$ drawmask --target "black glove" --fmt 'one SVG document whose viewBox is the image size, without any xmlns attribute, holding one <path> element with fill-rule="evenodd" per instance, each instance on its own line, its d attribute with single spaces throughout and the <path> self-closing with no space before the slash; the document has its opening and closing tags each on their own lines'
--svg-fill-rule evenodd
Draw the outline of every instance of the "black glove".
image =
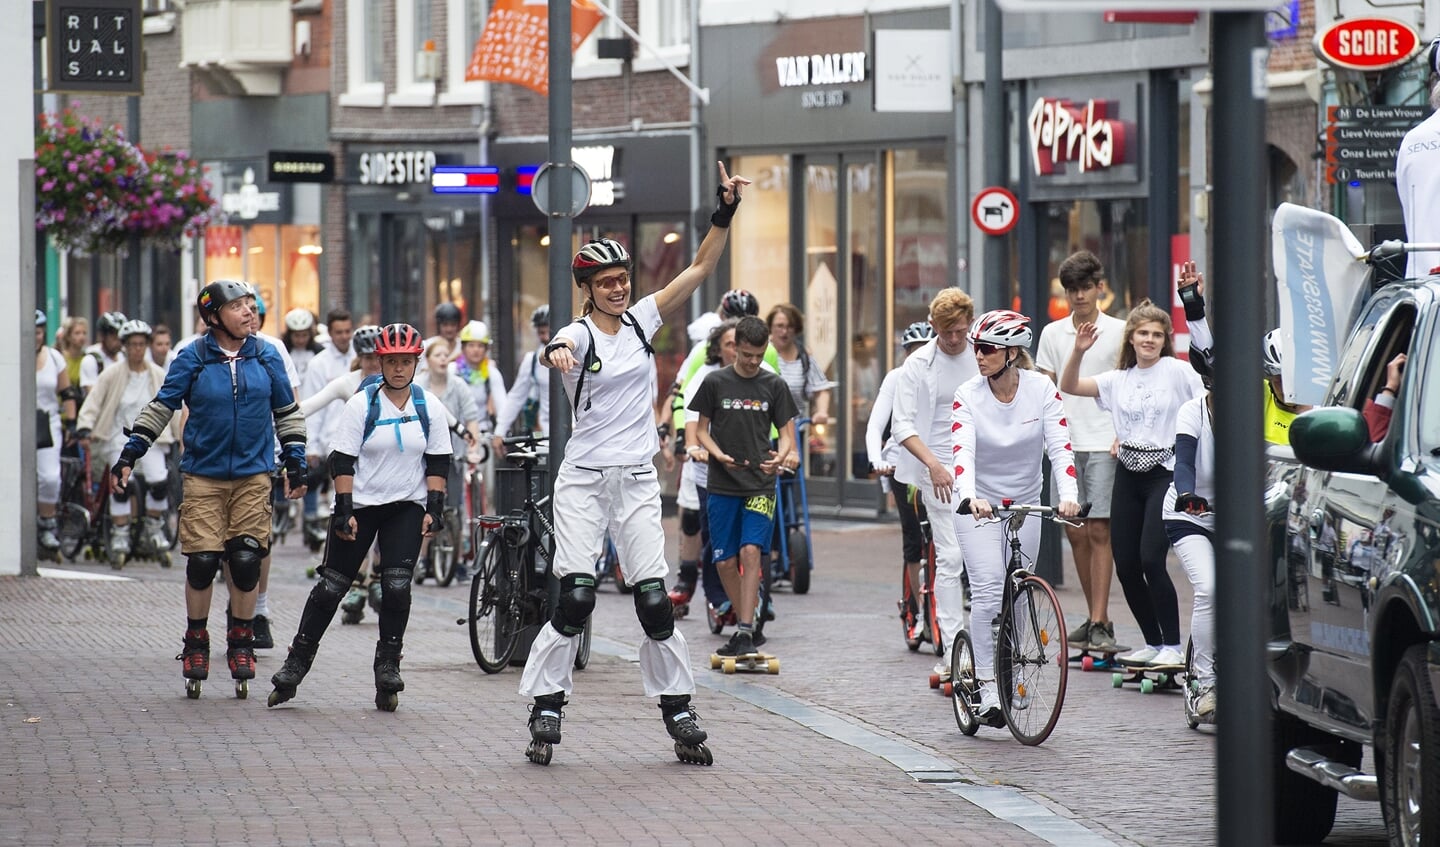
<svg viewBox="0 0 1440 847">
<path fill-rule="evenodd" d="M 307 483 L 309 473 L 306 459 L 301 445 L 294 445 L 286 450 L 286 454 L 283 459 L 283 465 L 291 489 Z"/>
<path fill-rule="evenodd" d="M 123 469 L 133 469 L 134 463 L 145 454 L 147 445 L 137 436 L 132 436 L 122 449 L 119 457 L 110 471 L 117 492 L 121 489 L 121 473 Z"/>
<path fill-rule="evenodd" d="M 347 493 L 342 494 L 336 493 L 336 501 L 331 516 L 331 530 L 337 535 L 347 535 L 351 534 L 350 522 L 353 516 L 353 494 Z"/>
<path fill-rule="evenodd" d="M 733 202 L 727 204 L 724 198 L 725 190 L 723 185 L 717 187 L 717 208 L 712 214 L 710 219 L 713 226 L 721 228 L 728 228 L 739 205 L 741 198 L 738 193 L 735 193 Z"/>
<path fill-rule="evenodd" d="M 430 533 L 437 533 L 445 529 L 443 514 L 445 508 L 446 492 L 442 491 L 431 490 L 427 492 L 426 512 L 431 518 Z"/>
<path fill-rule="evenodd" d="M 1206 498 L 1190 493 L 1182 493 L 1177 496 L 1175 507 L 1176 511 L 1191 514 L 1201 514 L 1212 510 Z"/>
</svg>

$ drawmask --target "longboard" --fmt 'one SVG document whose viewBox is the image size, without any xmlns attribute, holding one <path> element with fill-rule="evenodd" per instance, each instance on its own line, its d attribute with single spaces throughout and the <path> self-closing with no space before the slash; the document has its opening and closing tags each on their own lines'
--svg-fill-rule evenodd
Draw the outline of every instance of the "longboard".
<svg viewBox="0 0 1440 847">
<path fill-rule="evenodd" d="M 1113 648 L 1101 650 L 1091 647 L 1088 643 L 1068 645 L 1071 651 L 1079 651 L 1069 657 L 1069 662 L 1080 664 L 1083 671 L 1102 670 L 1116 670 L 1126 668 L 1116 658 L 1119 653 L 1128 652 L 1133 648 L 1122 645 L 1117 645 Z"/>
<path fill-rule="evenodd" d="M 732 674 L 738 671 L 747 672 L 765 672 L 771 674 L 778 674 L 780 670 L 780 659 L 774 655 L 758 652 L 736 656 L 722 656 L 718 654 L 712 654 L 710 658 L 710 665 L 712 670 L 721 670 L 726 674 Z"/>
<path fill-rule="evenodd" d="M 1115 671 L 1112 676 L 1112 687 L 1120 688 L 1127 683 L 1138 683 L 1142 692 L 1148 694 L 1156 690 L 1180 690 L 1182 686 L 1178 678 L 1186 669 L 1183 664 L 1171 665 L 1140 665 L 1120 665 L 1124 669 Z"/>
</svg>

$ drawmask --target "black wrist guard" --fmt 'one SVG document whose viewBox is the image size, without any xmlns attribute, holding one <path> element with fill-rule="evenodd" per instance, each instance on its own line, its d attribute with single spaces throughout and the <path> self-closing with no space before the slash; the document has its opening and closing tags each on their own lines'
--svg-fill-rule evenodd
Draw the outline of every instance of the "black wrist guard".
<svg viewBox="0 0 1440 847">
<path fill-rule="evenodd" d="M 353 494 L 347 493 L 342 494 L 336 493 L 336 501 L 331 516 L 331 527 L 333 532 L 349 534 L 350 530 L 349 524 L 353 514 Z"/>
<path fill-rule="evenodd" d="M 725 190 L 723 186 L 717 186 L 717 207 L 710 217 L 711 225 L 720 228 L 728 228 L 739 205 L 741 199 L 737 192 L 733 202 L 726 204 L 724 197 Z"/>
<path fill-rule="evenodd" d="M 1205 319 L 1205 305 L 1203 297 L 1196 296 L 1191 298 L 1181 298 L 1184 305 L 1184 309 L 1187 321 L 1199 321 Z"/>
<path fill-rule="evenodd" d="M 426 512 L 431 518 L 430 532 L 434 533 L 444 529 L 444 522 L 443 515 L 445 507 L 446 492 L 442 490 L 431 490 L 427 492 Z"/>
</svg>

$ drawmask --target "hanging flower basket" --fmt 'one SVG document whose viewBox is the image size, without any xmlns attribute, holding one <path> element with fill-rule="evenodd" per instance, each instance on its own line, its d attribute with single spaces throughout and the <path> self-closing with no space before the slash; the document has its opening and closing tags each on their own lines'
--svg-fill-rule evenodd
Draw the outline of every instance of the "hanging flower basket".
<svg viewBox="0 0 1440 847">
<path fill-rule="evenodd" d="M 68 109 L 58 114 L 41 114 L 36 137 L 36 226 L 62 248 L 98 254 L 121 251 L 135 234 L 145 242 L 165 249 L 178 249 L 183 236 L 197 236 L 219 211 L 197 162 L 181 152 L 150 153 L 129 142 L 118 127 L 105 127 Z"/>
</svg>

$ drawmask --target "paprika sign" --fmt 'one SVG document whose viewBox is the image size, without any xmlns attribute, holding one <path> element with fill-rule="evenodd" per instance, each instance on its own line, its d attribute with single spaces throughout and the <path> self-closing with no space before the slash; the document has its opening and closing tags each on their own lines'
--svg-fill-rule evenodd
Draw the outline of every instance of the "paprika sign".
<svg viewBox="0 0 1440 847">
<path fill-rule="evenodd" d="M 1350 18 L 1338 22 L 1315 35 L 1314 48 L 1318 58 L 1335 67 L 1363 71 L 1378 71 L 1397 66 L 1409 60 L 1421 47 L 1419 33 L 1409 25 L 1396 20 L 1381 18 Z"/>
<path fill-rule="evenodd" d="M 1035 174 L 1041 176 L 1064 172 L 1064 163 L 1074 163 L 1082 174 L 1125 162 L 1125 141 L 1132 128 L 1130 123 L 1110 116 L 1112 101 L 1090 100 L 1080 107 L 1068 100 L 1041 97 L 1034 102 L 1028 121 L 1030 150 Z"/>
</svg>

